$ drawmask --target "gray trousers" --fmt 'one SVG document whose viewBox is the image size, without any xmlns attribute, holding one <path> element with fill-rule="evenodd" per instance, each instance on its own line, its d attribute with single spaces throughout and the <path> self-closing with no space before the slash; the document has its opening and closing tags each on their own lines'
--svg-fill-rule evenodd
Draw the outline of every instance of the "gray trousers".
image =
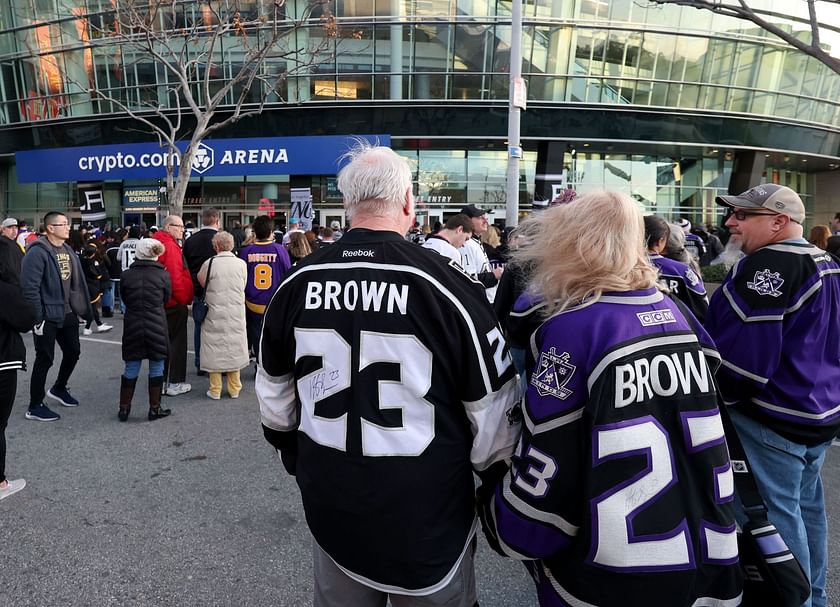
<svg viewBox="0 0 840 607">
<path fill-rule="evenodd" d="M 313 540 L 314 587 L 314 607 L 385 607 L 388 598 L 393 607 L 472 607 L 477 604 L 474 568 L 474 546 L 468 547 L 460 565 L 450 583 L 441 590 L 425 596 L 412 596 L 388 593 L 369 587 L 347 576 Z"/>
</svg>

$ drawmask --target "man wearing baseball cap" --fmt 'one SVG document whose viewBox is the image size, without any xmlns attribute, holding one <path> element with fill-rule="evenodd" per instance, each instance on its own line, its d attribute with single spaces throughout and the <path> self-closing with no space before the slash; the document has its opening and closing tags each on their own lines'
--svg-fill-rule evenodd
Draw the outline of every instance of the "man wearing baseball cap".
<svg viewBox="0 0 840 607">
<path fill-rule="evenodd" d="M 485 288 L 485 292 L 489 301 L 493 303 L 499 280 L 503 272 L 503 268 L 493 268 L 485 251 L 480 239 L 481 235 L 487 232 L 489 225 L 486 215 L 489 211 L 473 204 L 469 204 L 461 209 L 460 213 L 472 219 L 473 229 L 472 237 L 468 239 L 460 249 L 462 261 L 462 266 L 465 272 L 481 283 Z"/>
<path fill-rule="evenodd" d="M 0 226 L 0 265 L 3 270 L 3 273 L 7 276 L 6 280 L 15 284 L 19 284 L 21 264 L 24 252 L 18 245 L 16 241 L 18 230 L 18 223 L 16 219 L 9 217 L 4 220 Z"/>
<path fill-rule="evenodd" d="M 769 511 L 769 517 L 810 578 L 813 596 L 805 605 L 826 606 L 827 526 L 820 472 L 827 450 L 840 426 L 840 267 L 828 253 L 808 243 L 803 237 L 804 206 L 800 197 L 790 188 L 774 184 L 758 185 L 737 196 L 717 196 L 716 203 L 729 208 L 726 223 L 731 235 L 730 242 L 738 243 L 746 255 L 730 271 L 721 287 L 713 295 L 705 324 L 723 359 L 716 378 Z"/>
<path fill-rule="evenodd" d="M 300 219 L 294 215 L 289 218 L 289 224 L 288 229 L 282 240 L 282 244 L 288 247 L 290 240 L 291 234 L 296 232 L 303 233 L 305 232 L 300 227 Z"/>
</svg>

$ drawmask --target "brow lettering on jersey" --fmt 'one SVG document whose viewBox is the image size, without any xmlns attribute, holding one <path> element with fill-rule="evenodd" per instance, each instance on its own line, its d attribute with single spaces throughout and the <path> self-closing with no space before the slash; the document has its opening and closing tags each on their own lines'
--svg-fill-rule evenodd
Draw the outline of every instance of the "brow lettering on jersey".
<svg viewBox="0 0 840 607">
<path fill-rule="evenodd" d="M 650 357 L 640 358 L 625 364 L 615 366 L 615 408 L 621 408 L 653 398 L 653 394 L 669 398 L 679 392 L 685 395 L 710 392 L 713 387 L 710 381 L 705 355 L 702 351 L 680 353 L 660 354 Z"/>
<path fill-rule="evenodd" d="M 261 262 L 268 263 L 275 263 L 278 253 L 249 253 L 247 262 L 252 263 L 257 263 Z"/>
<path fill-rule="evenodd" d="M 307 283 L 305 302 L 305 309 L 342 310 L 352 311 L 359 309 L 366 311 L 407 314 L 409 286 L 383 282 L 362 280 L 360 283 L 353 280 L 345 282 L 327 280 L 323 282 L 311 281 Z"/>
</svg>

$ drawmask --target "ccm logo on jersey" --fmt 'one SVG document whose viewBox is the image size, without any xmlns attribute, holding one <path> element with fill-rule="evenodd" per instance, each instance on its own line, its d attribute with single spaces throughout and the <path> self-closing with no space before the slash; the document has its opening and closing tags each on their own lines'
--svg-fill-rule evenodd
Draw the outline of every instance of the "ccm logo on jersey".
<svg viewBox="0 0 840 607">
<path fill-rule="evenodd" d="M 374 250 L 344 250 L 342 253 L 342 257 L 374 257 Z"/>
<path fill-rule="evenodd" d="M 642 358 L 615 367 L 615 407 L 620 408 L 650 399 L 655 395 L 669 398 L 679 392 L 685 395 L 707 393 L 712 389 L 707 365 L 703 351 L 695 352 L 673 353 L 669 355 L 659 354 L 649 358 Z"/>
<path fill-rule="evenodd" d="M 677 322 L 671 310 L 656 310 L 648 312 L 640 312 L 636 314 L 642 326 L 652 326 L 673 323 Z"/>
</svg>

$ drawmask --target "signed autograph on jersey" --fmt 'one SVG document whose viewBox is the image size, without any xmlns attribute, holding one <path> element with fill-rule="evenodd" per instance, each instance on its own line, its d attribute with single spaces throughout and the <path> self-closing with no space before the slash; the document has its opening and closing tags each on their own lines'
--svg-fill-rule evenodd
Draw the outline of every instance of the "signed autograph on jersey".
<svg viewBox="0 0 840 607">
<path fill-rule="evenodd" d="M 310 386 L 310 394 L 313 401 L 316 401 L 328 395 L 334 389 L 340 385 L 341 370 L 333 370 L 328 372 L 326 371 L 316 373 L 312 376 Z"/>
</svg>

